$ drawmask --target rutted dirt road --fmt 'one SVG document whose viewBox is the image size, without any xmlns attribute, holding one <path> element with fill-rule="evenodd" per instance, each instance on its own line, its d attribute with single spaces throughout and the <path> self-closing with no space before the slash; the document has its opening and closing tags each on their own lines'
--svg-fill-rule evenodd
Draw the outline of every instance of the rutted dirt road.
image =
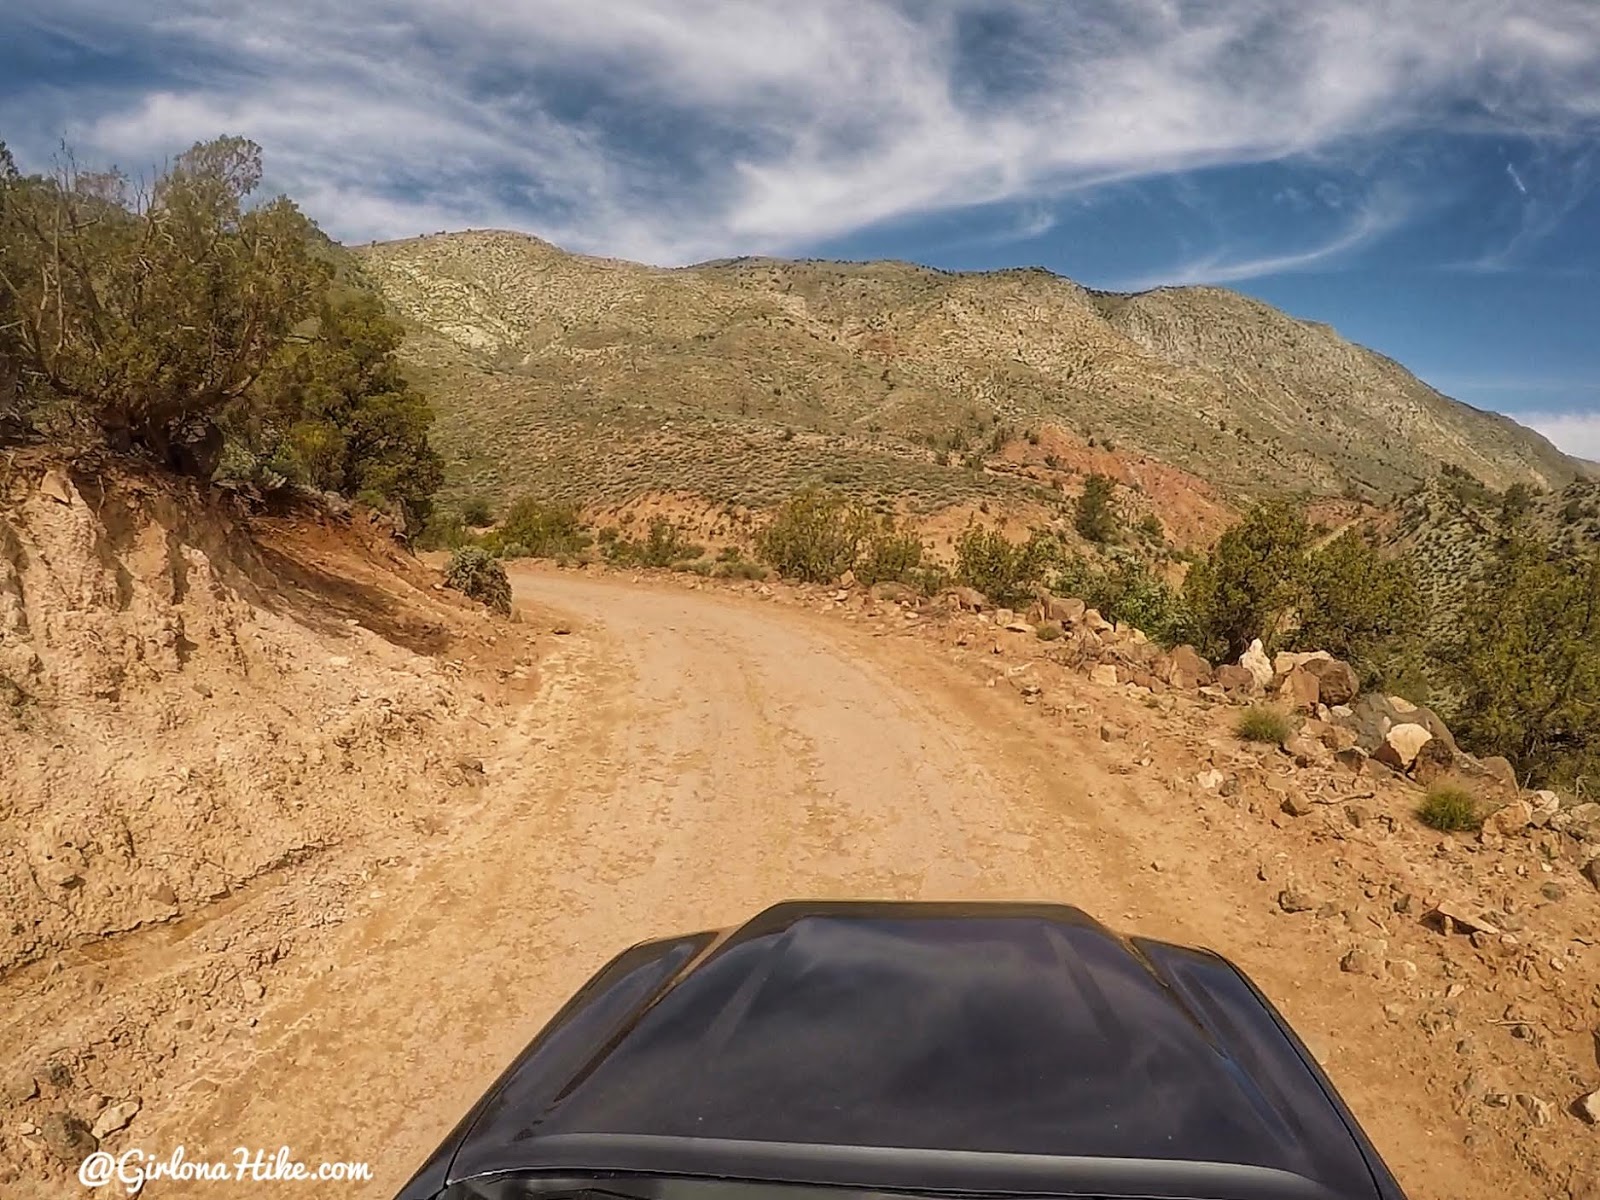
<svg viewBox="0 0 1600 1200">
<path fill-rule="evenodd" d="M 1414 1198 L 1521 1193 L 1507 1163 L 1471 1165 L 1413 1026 L 1390 1023 L 1298 925 L 1265 907 L 1236 834 L 1117 766 L 1131 750 L 1033 721 L 1009 690 L 986 690 L 926 645 L 884 638 L 826 617 L 751 599 L 528 567 L 513 573 L 520 600 L 571 615 L 573 633 L 542 667 L 543 686 L 486 764 L 477 810 L 446 843 L 404 832 L 356 874 L 328 883 L 328 902 L 360 911 L 311 934 L 308 892 L 292 899 L 264 884 L 206 925 L 208 939 L 162 931 L 132 935 L 100 962 L 91 1007 L 108 1005 L 267 916 L 299 923 L 296 951 L 272 969 L 265 999 L 183 1088 L 146 1098 L 132 1143 L 162 1153 L 183 1142 L 191 1158 L 224 1154 L 234 1146 L 290 1147 L 299 1160 L 370 1160 L 377 1180 L 348 1194 L 389 1196 L 515 1052 L 595 968 L 628 943 L 671 932 L 733 923 L 786 897 L 1029 898 L 1077 903 L 1113 926 L 1216 947 L 1248 969 L 1308 1039 Z M 78 988 L 30 994 L 6 1022 L 8 1039 L 83 1018 L 56 1010 Z M 240 1186 L 209 1184 L 148 1194 L 234 1195 Z M 1082 699 L 1105 704 L 1104 693 L 1084 683 Z"/>
</svg>

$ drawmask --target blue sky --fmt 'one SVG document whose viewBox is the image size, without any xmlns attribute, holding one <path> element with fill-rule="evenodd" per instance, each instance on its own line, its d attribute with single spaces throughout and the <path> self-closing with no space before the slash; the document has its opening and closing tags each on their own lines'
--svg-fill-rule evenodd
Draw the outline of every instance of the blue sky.
<svg viewBox="0 0 1600 1200">
<path fill-rule="evenodd" d="M 1600 7 L 1590 0 L 1044 0 L 805 0 L 273 0 L 10 0 L 0 62 L 0 132 L 26 168 L 43 168 L 64 136 L 82 159 L 140 169 L 202 137 L 243 132 L 265 146 L 270 184 L 295 195 L 331 234 L 354 241 L 465 227 L 518 227 L 573 249 L 671 265 L 738 254 L 903 258 L 958 269 L 1038 264 L 1104 289 L 1203 281 L 1238 288 L 1392 355 L 1453 396 L 1518 416 L 1573 452 L 1600 460 Z"/>
</svg>

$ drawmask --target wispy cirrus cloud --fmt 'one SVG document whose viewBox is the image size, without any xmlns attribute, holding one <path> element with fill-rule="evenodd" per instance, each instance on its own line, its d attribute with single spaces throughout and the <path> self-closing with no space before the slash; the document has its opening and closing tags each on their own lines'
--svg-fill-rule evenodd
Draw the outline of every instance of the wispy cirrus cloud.
<svg viewBox="0 0 1600 1200">
<path fill-rule="evenodd" d="M 265 145 L 273 184 L 295 193 L 331 232 L 354 241 L 464 225 L 517 226 L 576 249 L 675 263 L 726 254 L 788 252 L 885 222 L 982 205 L 1009 205 L 1026 214 L 1019 233 L 1048 228 L 1051 204 L 1074 191 L 1212 166 L 1311 157 L 1327 161 L 1370 139 L 1428 127 L 1580 141 L 1600 127 L 1600 9 L 1589 0 L 1415 0 L 1336 0 L 1316 6 L 1270 0 L 1123 0 L 1096 6 L 965 0 L 935 5 L 873 0 L 816 0 L 802 5 L 729 0 L 499 0 L 461 7 L 436 0 L 286 0 L 267 6 L 236 0 L 155 0 L 132 8 L 117 0 L 12 0 L 7 21 L 28 68 L 0 86 L 0 129 L 28 161 L 40 162 L 63 131 L 85 154 L 146 163 L 218 132 L 245 132 Z M 1331 261 L 1385 233 L 1406 211 L 1367 198 L 1352 224 L 1304 250 L 1198 255 L 1178 273 L 1219 282 Z"/>
<path fill-rule="evenodd" d="M 1306 270 L 1325 265 L 1381 239 L 1404 222 L 1414 207 L 1412 200 L 1394 192 L 1383 192 L 1362 207 L 1349 222 L 1331 236 L 1308 247 L 1268 253 L 1253 253 L 1220 247 L 1203 256 L 1164 268 L 1158 273 L 1121 280 L 1114 285 L 1115 290 L 1140 291 L 1159 286 L 1224 283 Z"/>
</svg>

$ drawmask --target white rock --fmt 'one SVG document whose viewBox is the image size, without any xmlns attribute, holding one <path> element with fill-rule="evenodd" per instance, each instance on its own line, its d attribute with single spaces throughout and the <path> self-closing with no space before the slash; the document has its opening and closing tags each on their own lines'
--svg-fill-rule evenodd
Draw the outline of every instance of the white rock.
<svg viewBox="0 0 1600 1200">
<path fill-rule="evenodd" d="M 1249 647 L 1240 658 L 1239 665 L 1251 672 L 1260 688 L 1264 689 L 1275 679 L 1272 661 L 1266 655 L 1262 641 L 1258 638 L 1253 641 Z"/>
<path fill-rule="evenodd" d="M 97 1141 L 105 1139 L 109 1135 L 126 1127 L 140 1110 L 139 1100 L 130 1099 L 107 1107 L 97 1117 L 91 1131 L 92 1135 Z"/>
<path fill-rule="evenodd" d="M 1432 734 L 1424 726 L 1412 723 L 1397 724 L 1386 732 L 1383 743 L 1373 755 L 1379 761 L 1402 771 L 1410 768 L 1424 745 L 1432 740 Z"/>
<path fill-rule="evenodd" d="M 1600 1125 L 1600 1089 L 1580 1098 L 1575 1105 L 1575 1110 L 1580 1117 L 1591 1125 Z"/>
</svg>

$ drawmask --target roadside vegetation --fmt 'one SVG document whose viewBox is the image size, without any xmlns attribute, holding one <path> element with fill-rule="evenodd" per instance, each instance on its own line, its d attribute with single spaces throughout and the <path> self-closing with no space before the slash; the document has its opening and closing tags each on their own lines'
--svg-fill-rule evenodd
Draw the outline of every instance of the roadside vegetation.
<svg viewBox="0 0 1600 1200">
<path fill-rule="evenodd" d="M 432 410 L 401 372 L 395 355 L 403 333 L 352 263 L 287 197 L 253 198 L 262 176 L 261 147 L 241 137 L 198 143 L 142 185 L 117 170 L 87 170 L 65 152 L 51 175 L 23 175 L 0 143 L 0 437 L 95 445 L 155 460 L 177 471 L 263 493 L 291 484 L 338 493 L 389 511 L 411 532 L 425 524 L 442 477 L 442 462 L 429 443 Z"/>
</svg>

